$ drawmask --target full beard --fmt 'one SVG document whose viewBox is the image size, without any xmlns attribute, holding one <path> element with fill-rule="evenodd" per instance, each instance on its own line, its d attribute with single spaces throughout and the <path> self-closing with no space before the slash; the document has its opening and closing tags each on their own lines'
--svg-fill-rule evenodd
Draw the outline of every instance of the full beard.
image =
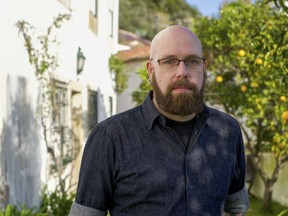
<svg viewBox="0 0 288 216">
<path fill-rule="evenodd" d="M 155 75 L 153 74 L 152 82 L 151 83 L 153 88 L 155 99 L 160 109 L 170 114 L 183 116 L 184 115 L 197 114 L 202 112 L 204 106 L 203 103 L 203 95 L 204 85 L 205 77 L 202 85 L 199 91 L 195 84 L 191 83 L 186 79 L 180 79 L 175 82 L 170 84 L 167 88 L 166 93 L 162 93 L 157 83 Z M 173 89 L 180 86 L 191 89 L 191 93 L 181 93 L 174 95 L 172 93 Z"/>
</svg>

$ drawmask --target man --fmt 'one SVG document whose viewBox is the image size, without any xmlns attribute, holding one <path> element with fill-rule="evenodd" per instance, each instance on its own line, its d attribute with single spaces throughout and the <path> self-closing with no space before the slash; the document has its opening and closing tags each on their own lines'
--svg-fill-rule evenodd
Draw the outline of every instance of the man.
<svg viewBox="0 0 288 216">
<path fill-rule="evenodd" d="M 150 57 L 146 65 L 150 82 L 153 88 L 141 106 L 135 108 L 114 116 L 98 124 L 93 130 L 85 147 L 81 168 L 76 200 L 71 209 L 70 216 L 104 216 L 108 210 L 112 216 L 145 216 L 217 216 L 228 215 L 244 215 L 249 206 L 248 197 L 244 186 L 245 178 L 245 158 L 241 130 L 236 120 L 226 114 L 208 107 L 202 102 L 206 67 L 207 63 L 202 54 L 202 46 L 196 35 L 187 28 L 178 25 L 165 28 L 152 39 Z"/>
</svg>

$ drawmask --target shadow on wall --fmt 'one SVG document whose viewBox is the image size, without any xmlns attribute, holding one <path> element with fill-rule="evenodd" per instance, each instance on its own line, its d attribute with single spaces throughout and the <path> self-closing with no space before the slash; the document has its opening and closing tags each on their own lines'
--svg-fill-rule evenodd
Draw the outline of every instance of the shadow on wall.
<svg viewBox="0 0 288 216">
<path fill-rule="evenodd" d="M 36 111 L 33 105 L 36 95 L 31 95 L 36 93 L 37 84 L 32 80 L 14 75 L 9 75 L 7 78 L 7 100 L 5 103 L 7 110 L 7 118 L 3 125 L 2 138 L 1 142 L 2 148 L 1 157 L 2 157 L 0 166 L 5 174 L 4 179 L 4 185 L 2 201 L 8 203 L 16 205 L 24 204 L 30 208 L 39 206 L 41 200 L 39 190 L 40 192 L 41 177 L 40 179 L 41 169 L 41 143 L 39 139 L 39 130 L 40 126 L 37 124 L 37 120 L 35 116 Z"/>
</svg>

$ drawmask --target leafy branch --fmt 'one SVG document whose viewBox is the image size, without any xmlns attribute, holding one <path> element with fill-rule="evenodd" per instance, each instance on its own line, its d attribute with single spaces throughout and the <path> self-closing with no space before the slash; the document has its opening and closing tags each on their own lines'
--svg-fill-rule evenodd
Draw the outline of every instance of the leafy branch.
<svg viewBox="0 0 288 216">
<path fill-rule="evenodd" d="M 70 19 L 70 14 L 59 14 L 54 20 L 52 24 L 47 28 L 46 34 L 34 37 L 35 31 L 34 27 L 24 20 L 20 20 L 16 23 L 16 27 L 18 27 L 19 32 L 23 37 L 24 41 L 24 45 L 26 49 L 29 59 L 29 63 L 34 67 L 35 71 L 35 75 L 39 81 L 40 99 L 39 103 L 38 103 L 40 107 L 41 123 L 43 130 L 44 141 L 48 152 L 51 156 L 55 164 L 56 173 L 57 173 L 61 189 L 61 191 L 65 191 L 64 185 L 65 185 L 62 179 L 62 158 L 57 158 L 54 147 L 55 137 L 53 140 L 52 136 L 62 136 L 51 126 L 51 118 L 53 110 L 60 110 L 52 106 L 58 105 L 53 102 L 53 96 L 55 93 L 55 87 L 53 75 L 53 71 L 58 67 L 57 57 L 53 52 L 51 55 L 51 48 L 54 44 L 58 45 L 58 43 L 55 35 L 53 35 L 54 30 L 59 29 L 63 22 Z"/>
</svg>

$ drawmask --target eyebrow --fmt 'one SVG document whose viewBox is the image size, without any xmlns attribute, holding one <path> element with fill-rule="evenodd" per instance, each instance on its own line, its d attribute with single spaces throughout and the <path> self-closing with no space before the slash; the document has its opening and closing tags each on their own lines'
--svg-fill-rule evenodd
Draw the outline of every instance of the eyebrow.
<svg viewBox="0 0 288 216">
<path fill-rule="evenodd" d="M 193 54 L 188 56 L 185 58 L 203 58 L 203 56 L 195 55 L 194 56 Z"/>
<path fill-rule="evenodd" d="M 174 59 L 179 59 L 174 55 L 166 55 L 168 56 L 164 56 L 158 59 L 169 59 L 173 58 Z M 192 54 L 187 56 L 183 59 L 192 58 L 204 58 L 198 55 Z"/>
</svg>

